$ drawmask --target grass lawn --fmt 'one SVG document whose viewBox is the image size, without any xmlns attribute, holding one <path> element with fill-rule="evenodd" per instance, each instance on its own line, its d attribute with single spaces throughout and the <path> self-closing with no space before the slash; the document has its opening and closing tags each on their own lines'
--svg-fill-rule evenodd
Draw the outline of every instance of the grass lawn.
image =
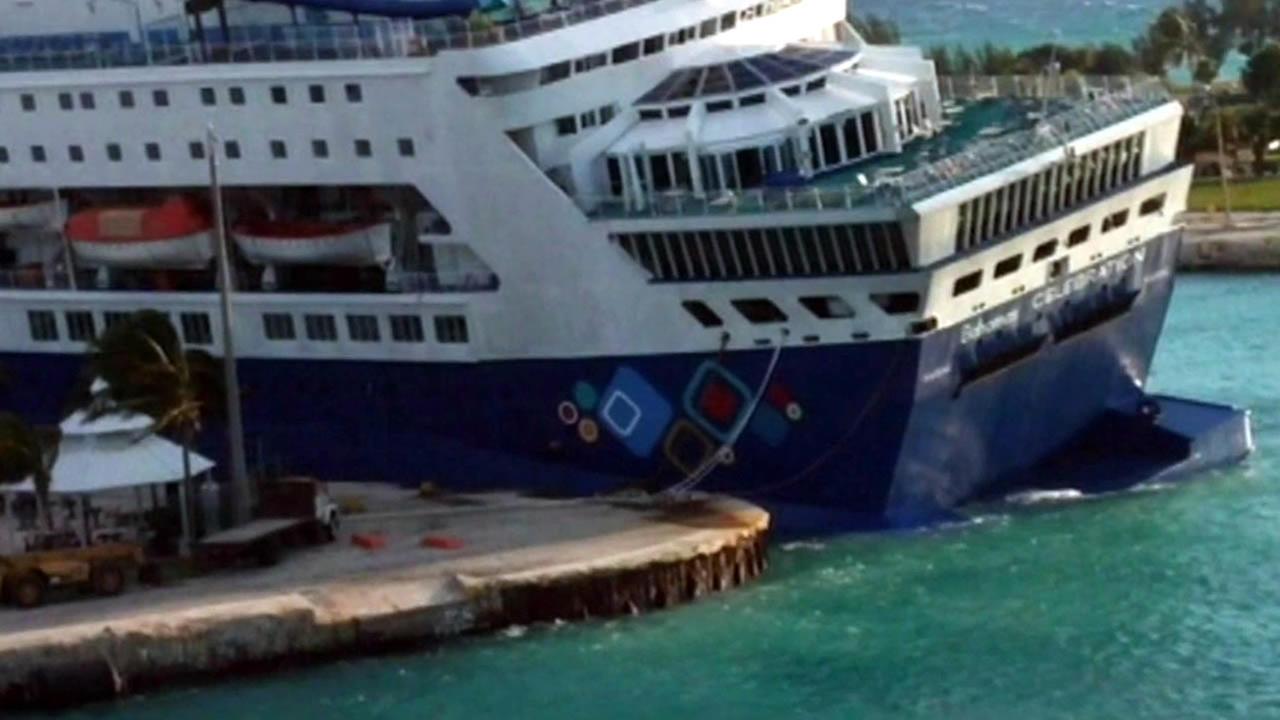
<svg viewBox="0 0 1280 720">
<path fill-rule="evenodd" d="M 1280 176 L 1258 180 L 1231 182 L 1230 189 L 1233 210 L 1254 211 L 1280 210 Z M 1194 211 L 1220 210 L 1223 206 L 1221 185 L 1220 180 L 1207 178 L 1194 182 L 1188 202 L 1188 209 Z"/>
</svg>

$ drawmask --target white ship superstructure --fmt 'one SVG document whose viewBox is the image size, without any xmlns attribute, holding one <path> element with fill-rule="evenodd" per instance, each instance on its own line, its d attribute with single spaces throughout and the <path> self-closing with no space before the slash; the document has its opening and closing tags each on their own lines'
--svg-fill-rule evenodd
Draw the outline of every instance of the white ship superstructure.
<svg viewBox="0 0 1280 720">
<path fill-rule="evenodd" d="M 218 156 L 236 267 L 234 340 L 245 368 L 249 442 L 259 462 L 303 471 L 595 491 L 623 484 L 709 483 L 797 502 L 878 512 L 957 503 L 1071 445 L 1105 412 L 1136 408 L 1163 315 L 1190 170 L 1175 163 L 1181 106 L 1139 90 L 1074 104 L 990 105 L 944 113 L 932 64 L 913 48 L 868 46 L 846 22 L 843 1 L 630 0 L 472 9 L 441 5 L 443 18 L 411 1 L 328 0 L 303 8 L 254 3 L 134 16 L 136 22 L 0 38 L 0 218 L 8 254 L 0 321 L 5 362 L 69 379 L 88 341 L 121 314 L 149 308 L 168 313 L 189 344 L 220 352 L 207 205 L 210 151 Z M 1002 131 L 979 138 L 964 128 L 994 112 Z M 14 404 L 48 409 L 33 392 Z M 288 406 L 302 396 L 316 398 L 310 411 Z"/>
</svg>

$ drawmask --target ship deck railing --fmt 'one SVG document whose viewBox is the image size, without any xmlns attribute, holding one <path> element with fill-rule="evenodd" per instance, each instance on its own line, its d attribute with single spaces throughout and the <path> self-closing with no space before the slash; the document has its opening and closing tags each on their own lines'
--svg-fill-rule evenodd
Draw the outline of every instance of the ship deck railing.
<svg viewBox="0 0 1280 720">
<path fill-rule="evenodd" d="M 387 278 L 384 293 L 389 294 L 440 294 L 496 291 L 500 285 L 499 277 L 491 271 L 410 271 L 398 270 Z M 44 271 L 39 266 L 15 269 L 0 269 L 0 290 L 52 291 L 73 289 L 69 275 L 63 270 Z M 101 291 L 141 291 L 214 292 L 211 274 L 209 287 L 180 290 L 145 281 L 146 275 L 133 276 L 130 282 L 123 284 L 104 283 L 101 276 L 93 269 L 81 269 L 76 272 L 75 289 Z M 339 292 L 321 289 L 266 288 L 262 285 L 260 271 L 237 269 L 235 286 L 238 291 L 250 293 Z"/>
<path fill-rule="evenodd" d="M 0 38 L 0 72 L 15 72 L 226 63 L 249 63 L 427 57 L 449 49 L 481 48 L 537 36 L 655 1 L 651 0 L 574 0 L 554 3 L 543 12 L 502 21 L 488 19 L 477 22 L 458 18 L 427 20 L 383 19 L 363 20 L 358 24 L 286 24 L 231 27 L 225 33 L 217 29 L 206 29 L 204 39 L 174 29 L 148 30 L 145 42 L 127 33 L 90 33 Z"/>
<path fill-rule="evenodd" d="M 1032 127 L 993 138 L 974 140 L 959 152 L 921 166 L 893 178 L 872 183 L 860 181 L 835 185 L 827 183 L 782 188 L 760 188 L 703 196 L 683 190 L 648 193 L 641 198 L 610 196 L 581 196 L 578 203 L 594 219 L 612 219 L 679 216 L 727 215 L 824 210 L 847 210 L 876 207 L 898 210 L 1007 168 L 1039 154 L 1074 141 L 1169 102 L 1170 96 L 1162 87 L 1154 84 L 1130 88 L 1124 93 L 1099 96 L 1043 118 Z"/>
</svg>

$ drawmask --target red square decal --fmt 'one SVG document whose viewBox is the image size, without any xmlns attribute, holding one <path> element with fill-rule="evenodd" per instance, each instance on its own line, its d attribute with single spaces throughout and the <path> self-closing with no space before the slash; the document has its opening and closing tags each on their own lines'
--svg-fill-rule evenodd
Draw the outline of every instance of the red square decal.
<svg viewBox="0 0 1280 720">
<path fill-rule="evenodd" d="M 699 408 L 707 419 L 724 426 L 730 425 L 736 418 L 741 406 L 741 400 L 734 389 L 723 383 L 713 379 L 705 384 L 699 399 Z"/>
</svg>

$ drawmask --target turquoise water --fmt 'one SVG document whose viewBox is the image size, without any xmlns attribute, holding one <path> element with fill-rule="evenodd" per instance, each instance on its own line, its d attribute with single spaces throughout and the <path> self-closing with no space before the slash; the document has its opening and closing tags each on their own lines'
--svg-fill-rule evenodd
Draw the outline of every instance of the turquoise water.
<svg viewBox="0 0 1280 720">
<path fill-rule="evenodd" d="M 1166 7 L 1176 4 L 1176 0 L 958 0 L 852 0 L 853 12 L 890 18 L 898 23 L 906 42 L 927 46 L 939 44 L 976 46 L 988 42 L 1016 47 L 1024 47 L 1051 42 L 1078 44 L 1117 42 L 1127 46 L 1132 38 L 1142 33 L 1150 22 Z"/>
<path fill-rule="evenodd" d="M 423 718 L 932 718 L 998 720 L 1006 718 L 1280 718 L 1280 443 L 1280 277 L 1191 277 L 1181 278 L 1153 378 L 1155 389 L 1244 404 L 1254 408 L 1259 451 L 1248 464 L 1188 484 L 1104 499 L 992 513 L 967 526 L 906 535 L 857 536 L 811 545 L 774 548 L 772 569 L 759 584 L 678 610 L 627 620 L 542 628 L 459 643 L 423 654 L 345 663 L 222 687 L 179 691 L 83 710 L 68 717 L 103 719 L 419 720 Z"/>
</svg>

